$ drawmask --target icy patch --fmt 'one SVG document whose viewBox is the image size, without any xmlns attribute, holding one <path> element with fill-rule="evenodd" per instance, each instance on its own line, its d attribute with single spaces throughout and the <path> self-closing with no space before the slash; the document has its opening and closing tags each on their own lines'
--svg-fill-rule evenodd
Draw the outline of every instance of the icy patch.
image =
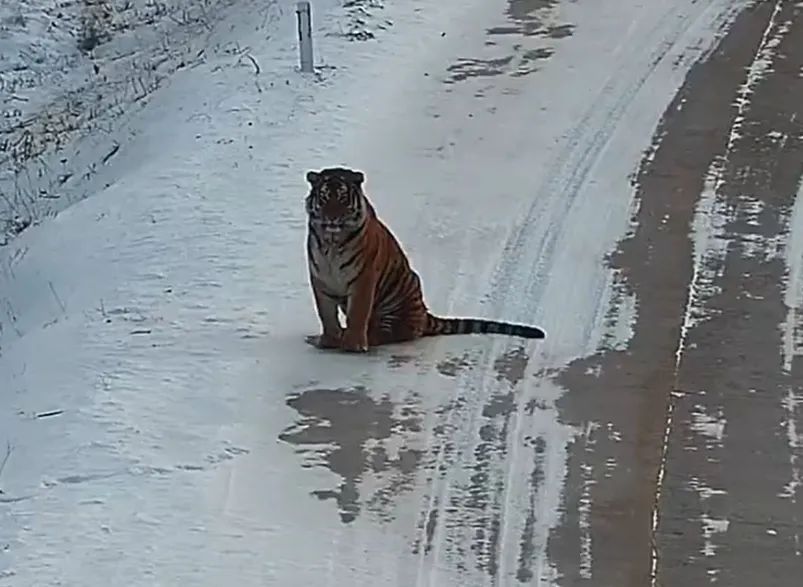
<svg viewBox="0 0 803 587">
<path fill-rule="evenodd" d="M 718 547 L 715 543 L 715 537 L 719 534 L 727 532 L 730 524 L 729 519 L 711 516 L 710 511 L 705 511 L 700 517 L 703 545 L 701 550 L 701 554 L 706 557 L 714 557 L 717 553 Z M 712 497 L 727 495 L 726 491 L 710 487 L 694 476 L 690 481 L 689 485 L 697 494 L 703 509 L 708 510 L 709 508 L 707 503 Z M 709 568 L 707 572 L 711 583 L 717 581 L 719 571 L 714 568 Z"/>
<path fill-rule="evenodd" d="M 730 151 L 735 140 L 739 138 L 745 117 L 745 113 L 748 108 L 755 87 L 765 76 L 773 71 L 772 67 L 778 47 L 783 37 L 790 29 L 791 23 L 787 21 L 778 25 L 777 18 L 784 4 L 777 2 L 768 26 L 764 33 L 757 55 L 748 69 L 747 77 L 737 92 L 737 96 L 734 104 L 737 108 L 737 113 L 731 135 L 726 152 Z"/>
<path fill-rule="evenodd" d="M 736 142 L 742 135 L 741 131 L 754 89 L 757 83 L 772 71 L 772 66 L 779 43 L 790 27 L 790 23 L 786 22 L 779 25 L 777 21 L 782 5 L 777 3 L 761 41 L 757 55 L 748 69 L 747 77 L 740 87 L 734 104 L 737 110 L 722 159 L 713 162 L 708 172 L 693 224 L 694 252 L 694 266 L 679 344 L 676 353 L 676 368 L 680 363 L 689 329 L 706 317 L 704 301 L 717 293 L 713 279 L 722 268 L 727 245 L 724 229 L 727 215 L 723 205 L 717 202 L 717 196 L 725 181 L 722 171 L 726 167 L 728 158 Z M 758 252 L 765 245 L 778 243 L 768 243 L 757 238 L 747 237 L 745 245 L 748 251 Z"/>
<path fill-rule="evenodd" d="M 757 232 L 753 233 L 747 232 L 740 234 L 739 239 L 746 257 L 758 258 L 765 262 L 777 258 L 781 255 L 787 240 L 786 234 L 781 233 L 768 237 Z M 761 227 L 760 215 L 765 211 L 765 203 L 761 200 L 748 196 L 742 196 L 739 207 L 738 218 L 749 226 L 757 229 Z"/>
<path fill-rule="evenodd" d="M 704 514 L 701 519 L 703 530 L 704 545 L 702 549 L 702 554 L 707 557 L 713 557 L 716 553 L 717 548 L 712 539 L 713 535 L 727 532 L 729 525 L 729 520 L 712 518 Z"/>
<path fill-rule="evenodd" d="M 583 488 L 578 507 L 578 525 L 581 533 L 580 540 L 580 557 L 579 574 L 584 579 L 592 579 L 592 555 L 591 522 L 590 523 L 592 502 L 591 489 L 594 484 L 592 479 L 593 473 L 593 466 L 589 464 L 583 464 L 581 467 L 582 474 L 584 479 Z"/>
<path fill-rule="evenodd" d="M 592 549 L 591 524 L 592 490 L 595 484 L 593 470 L 593 465 L 584 461 L 580 466 L 582 479 L 582 490 L 578 505 L 578 524 L 580 532 L 580 555 L 579 574 L 583 579 L 592 579 L 592 566 L 593 562 Z M 599 425 L 593 422 L 589 422 L 585 432 L 586 450 L 593 451 L 593 447 L 596 443 L 593 436 Z"/>
<path fill-rule="evenodd" d="M 714 416 L 707 413 L 705 407 L 698 404 L 691 413 L 692 417 L 692 429 L 696 432 L 714 441 L 715 446 L 721 446 L 724 439 L 725 429 L 727 423 L 721 410 Z"/>
<path fill-rule="evenodd" d="M 783 330 L 783 366 L 785 372 L 790 373 L 794 357 L 803 355 L 803 184 L 801 184 L 788 223 L 788 239 L 786 245 L 786 257 L 787 271 L 786 280 L 785 303 L 788 309 L 787 318 L 782 326 Z"/>
<path fill-rule="evenodd" d="M 716 495 L 725 495 L 724 491 L 716 490 L 705 485 L 698 479 L 694 478 L 689 484 L 697 493 L 704 511 L 700 518 L 702 529 L 703 546 L 701 552 L 706 557 L 714 557 L 717 552 L 717 546 L 714 539 L 715 535 L 726 532 L 729 526 L 729 520 L 712 516 L 710 510 L 706 503 L 710 498 Z M 713 415 L 702 404 L 696 404 L 691 411 L 691 429 L 705 438 L 705 449 L 720 448 L 724 440 L 727 422 L 720 407 Z M 716 569 L 708 569 L 709 577 L 712 582 L 716 581 L 718 572 Z"/>
<path fill-rule="evenodd" d="M 723 160 L 715 160 L 710 167 L 706 176 L 702 193 L 698 202 L 692 226 L 693 252 L 693 273 L 690 282 L 686 309 L 679 343 L 676 353 L 676 365 L 678 365 L 685 345 L 685 340 L 689 330 L 705 320 L 711 313 L 705 309 L 705 302 L 722 291 L 716 284 L 724 269 L 724 261 L 727 250 L 726 228 L 727 222 L 725 206 L 717 200 L 717 187 L 722 171 Z"/>
<path fill-rule="evenodd" d="M 697 493 L 700 498 L 701 502 L 705 502 L 713 497 L 727 495 L 727 491 L 709 486 L 704 483 L 697 477 L 692 477 L 689 483 L 689 487 L 693 489 Z"/>
<path fill-rule="evenodd" d="M 787 317 L 781 326 L 783 334 L 782 356 L 784 372 L 791 377 L 794 362 L 803 356 L 803 184 L 800 185 L 788 223 L 787 240 L 785 249 L 787 270 L 786 278 L 785 303 L 787 310 Z M 787 394 L 782 403 L 786 415 L 784 423 L 789 447 L 789 457 L 791 472 L 790 479 L 781 492 L 780 496 L 796 501 L 798 493 L 803 483 L 803 475 L 800 464 L 800 456 L 803 445 L 803 431 L 798 430 L 797 424 L 803 404 L 803 398 L 796 393 L 794 384 L 790 384 Z M 800 542 L 796 539 L 796 554 L 801 555 Z"/>
<path fill-rule="evenodd" d="M 798 489 L 802 486 L 803 482 L 800 468 L 798 464 L 798 454 L 803 444 L 803 433 L 797 430 L 797 426 L 796 422 L 798 410 L 803 404 L 803 399 L 796 396 L 793 390 L 789 389 L 788 393 L 782 402 L 782 404 L 787 415 L 785 422 L 788 444 L 790 449 L 790 461 L 792 472 L 790 481 L 785 485 L 783 491 L 778 495 L 795 501 Z"/>
<path fill-rule="evenodd" d="M 761 225 L 757 217 L 762 213 L 765 208 L 765 204 L 762 200 L 754 198 L 745 197 L 743 199 L 744 203 L 741 208 L 746 217 L 745 221 L 748 225 L 756 227 Z"/>
<path fill-rule="evenodd" d="M 638 300 L 636 295 L 628 291 L 625 280 L 620 270 L 614 270 L 611 275 L 611 282 L 608 287 L 610 300 L 610 304 L 602 326 L 600 349 L 611 350 L 625 350 L 633 336 L 638 313 Z"/>
</svg>

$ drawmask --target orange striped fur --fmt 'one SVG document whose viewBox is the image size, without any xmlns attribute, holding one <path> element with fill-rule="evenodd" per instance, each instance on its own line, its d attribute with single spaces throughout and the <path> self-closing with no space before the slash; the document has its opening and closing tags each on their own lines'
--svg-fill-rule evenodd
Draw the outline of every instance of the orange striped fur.
<svg viewBox="0 0 803 587">
<path fill-rule="evenodd" d="M 419 276 L 412 268 L 398 241 L 378 217 L 363 191 L 364 173 L 346 168 L 328 168 L 319 172 L 309 171 L 305 177 L 312 187 L 305 201 L 308 218 L 307 253 L 310 279 L 322 331 L 321 335 L 307 338 L 308 342 L 320 348 L 338 348 L 346 351 L 363 352 L 374 346 L 412 340 L 423 336 L 478 333 L 497 333 L 528 338 L 545 338 L 545 332 L 537 327 L 473 318 L 443 318 L 432 315 L 424 303 Z M 346 315 L 346 328 L 341 327 L 338 309 Z"/>
</svg>

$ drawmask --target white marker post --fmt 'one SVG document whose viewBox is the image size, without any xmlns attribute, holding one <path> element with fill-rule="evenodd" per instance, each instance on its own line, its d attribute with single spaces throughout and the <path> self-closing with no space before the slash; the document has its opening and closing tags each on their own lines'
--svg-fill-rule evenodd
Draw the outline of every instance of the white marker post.
<svg viewBox="0 0 803 587">
<path fill-rule="evenodd" d="M 313 73 L 313 53 L 311 29 L 311 12 L 310 3 L 305 0 L 297 3 L 297 14 L 299 38 L 300 63 L 301 71 L 307 73 Z"/>
</svg>

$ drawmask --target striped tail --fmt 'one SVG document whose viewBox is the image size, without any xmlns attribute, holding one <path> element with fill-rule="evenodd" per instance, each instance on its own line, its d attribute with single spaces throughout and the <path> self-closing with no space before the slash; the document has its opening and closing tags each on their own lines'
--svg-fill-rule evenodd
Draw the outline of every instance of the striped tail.
<svg viewBox="0 0 803 587">
<path fill-rule="evenodd" d="M 514 336 L 531 339 L 541 339 L 546 337 L 545 331 L 537 327 L 484 319 L 468 318 L 443 318 L 427 313 L 427 323 L 423 335 L 428 336 L 487 333 Z"/>
</svg>

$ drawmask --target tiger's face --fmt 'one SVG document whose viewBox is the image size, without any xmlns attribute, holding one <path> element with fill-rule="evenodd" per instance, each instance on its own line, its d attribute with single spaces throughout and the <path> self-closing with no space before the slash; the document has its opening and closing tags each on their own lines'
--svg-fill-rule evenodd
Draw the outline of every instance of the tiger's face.
<svg viewBox="0 0 803 587">
<path fill-rule="evenodd" d="M 305 176 L 311 187 L 305 202 L 309 223 L 318 235 L 330 242 L 338 242 L 362 226 L 365 220 L 366 208 L 362 191 L 363 173 L 344 168 L 328 168 L 319 172 L 309 171 Z"/>
</svg>

